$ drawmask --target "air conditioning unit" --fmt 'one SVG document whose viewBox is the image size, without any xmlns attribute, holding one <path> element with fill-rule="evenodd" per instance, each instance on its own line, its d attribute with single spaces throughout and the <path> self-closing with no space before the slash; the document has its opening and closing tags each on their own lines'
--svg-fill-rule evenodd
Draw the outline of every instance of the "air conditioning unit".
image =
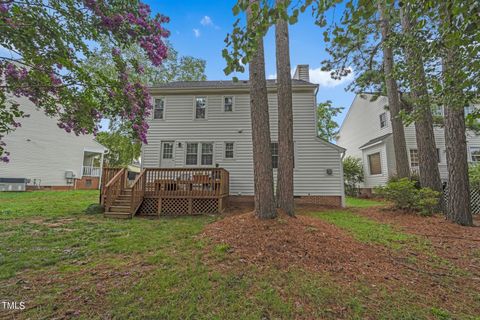
<svg viewBox="0 0 480 320">
<path fill-rule="evenodd" d="M 11 191 L 11 192 L 15 191 L 19 192 L 26 191 L 26 186 L 29 181 L 29 179 L 23 178 L 0 178 L 0 192 L 7 192 Z"/>
</svg>

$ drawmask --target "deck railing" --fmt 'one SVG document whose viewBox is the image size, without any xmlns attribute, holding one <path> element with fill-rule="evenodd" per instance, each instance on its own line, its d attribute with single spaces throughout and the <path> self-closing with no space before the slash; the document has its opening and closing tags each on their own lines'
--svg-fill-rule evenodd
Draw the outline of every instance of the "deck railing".
<svg viewBox="0 0 480 320">
<path fill-rule="evenodd" d="M 193 198 L 207 198 L 227 196 L 229 192 L 229 172 L 222 168 L 149 168 L 145 170 L 145 195 L 155 197 L 159 196 L 163 197 L 178 198 L 192 197 Z"/>
<path fill-rule="evenodd" d="M 99 167 L 87 166 L 83 166 L 82 169 L 83 176 L 96 177 L 100 177 L 101 172 L 101 168 Z"/>
<path fill-rule="evenodd" d="M 145 191 L 146 181 L 146 179 L 145 170 L 142 170 L 142 171 L 132 184 L 131 200 L 130 207 L 130 212 L 134 215 L 142 203 Z"/>
<path fill-rule="evenodd" d="M 113 177 L 105 186 L 104 191 L 105 199 L 104 201 L 105 211 L 109 211 L 109 210 L 113 203 L 121 193 L 125 186 L 126 169 L 120 169 Z"/>
</svg>

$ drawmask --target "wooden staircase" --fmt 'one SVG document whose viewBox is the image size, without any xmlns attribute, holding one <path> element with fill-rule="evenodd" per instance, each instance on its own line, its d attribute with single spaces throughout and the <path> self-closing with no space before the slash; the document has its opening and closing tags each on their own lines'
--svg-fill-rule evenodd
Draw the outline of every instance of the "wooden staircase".
<svg viewBox="0 0 480 320">
<path fill-rule="evenodd" d="M 131 212 L 132 190 L 131 188 L 124 188 L 121 192 L 116 198 L 108 209 L 108 211 L 104 211 L 104 215 L 106 217 L 124 219 L 129 219 L 133 217 L 134 213 Z"/>
<path fill-rule="evenodd" d="M 118 169 L 109 173 L 109 179 L 104 187 L 103 184 L 101 190 L 102 190 L 101 201 L 105 208 L 104 216 L 112 218 L 130 219 L 134 216 L 142 203 L 145 190 L 145 186 L 146 182 L 145 177 L 145 170 L 143 170 L 131 185 L 129 188 L 127 185 L 127 173 L 126 169 Z"/>
</svg>

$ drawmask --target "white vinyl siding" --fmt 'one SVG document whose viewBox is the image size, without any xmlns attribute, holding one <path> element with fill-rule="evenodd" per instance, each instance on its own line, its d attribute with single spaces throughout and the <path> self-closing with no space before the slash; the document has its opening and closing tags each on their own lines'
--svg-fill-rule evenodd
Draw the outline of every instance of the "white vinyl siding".
<svg viewBox="0 0 480 320">
<path fill-rule="evenodd" d="M 235 195 L 253 195 L 253 162 L 249 95 L 245 93 L 230 94 L 230 92 L 219 90 L 217 94 L 200 95 L 188 94 L 172 94 L 160 93 L 168 99 L 168 120 L 161 123 L 151 122 L 147 138 L 149 143 L 142 146 L 143 155 L 142 160 L 143 167 L 158 167 L 159 141 L 163 139 L 176 141 L 175 156 L 175 167 L 181 167 L 186 166 L 186 142 L 213 142 L 213 167 L 217 164 L 230 172 L 230 194 Z M 341 196 L 343 192 L 343 181 L 341 173 L 341 151 L 328 143 L 316 138 L 316 126 L 315 98 L 313 88 L 310 92 L 293 92 L 294 120 L 294 134 L 296 157 L 296 164 L 294 180 L 295 195 L 322 195 Z M 277 94 L 273 92 L 268 94 L 271 135 L 272 142 L 278 140 Z M 208 121 L 196 121 L 192 116 L 192 102 L 197 97 L 206 97 L 208 113 Z M 228 112 L 224 112 L 224 96 L 234 96 L 234 116 Z M 234 142 L 235 161 L 225 158 L 225 142 Z M 327 169 L 332 169 L 333 175 L 327 175 Z M 273 174 L 276 180 L 276 169 Z M 156 95 L 154 90 L 152 96 Z"/>
<path fill-rule="evenodd" d="M 9 164 L 0 162 L 0 178 L 30 178 L 32 185 L 34 180 L 42 186 L 66 186 L 65 171 L 73 171 L 76 178 L 82 178 L 82 167 L 84 160 L 84 151 L 103 152 L 107 149 L 95 141 L 93 135 L 76 135 L 72 133 L 68 133 L 58 127 L 56 119 L 46 116 L 43 112 L 36 109 L 32 102 L 25 98 L 13 98 L 20 104 L 20 109 L 31 116 L 20 119 L 22 126 L 7 135 L 2 139 L 6 144 L 6 148 L 11 154 Z"/>
</svg>

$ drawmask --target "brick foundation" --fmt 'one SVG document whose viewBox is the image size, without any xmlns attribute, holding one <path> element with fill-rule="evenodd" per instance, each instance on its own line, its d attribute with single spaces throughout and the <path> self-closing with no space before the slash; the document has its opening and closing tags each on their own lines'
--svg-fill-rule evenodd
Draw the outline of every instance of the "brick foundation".
<svg viewBox="0 0 480 320">
<path fill-rule="evenodd" d="M 321 206 L 325 206 L 342 207 L 342 200 L 341 196 L 296 196 L 295 199 L 295 204 L 301 205 L 304 204 L 317 205 Z M 252 203 L 253 205 L 254 200 L 254 196 L 229 196 L 229 205 Z"/>
<path fill-rule="evenodd" d="M 84 177 L 81 179 L 75 179 L 75 183 L 71 185 L 55 186 L 39 186 L 27 185 L 27 191 L 44 190 L 60 191 L 73 190 L 94 190 L 99 188 L 100 179 L 97 177 Z"/>
</svg>

